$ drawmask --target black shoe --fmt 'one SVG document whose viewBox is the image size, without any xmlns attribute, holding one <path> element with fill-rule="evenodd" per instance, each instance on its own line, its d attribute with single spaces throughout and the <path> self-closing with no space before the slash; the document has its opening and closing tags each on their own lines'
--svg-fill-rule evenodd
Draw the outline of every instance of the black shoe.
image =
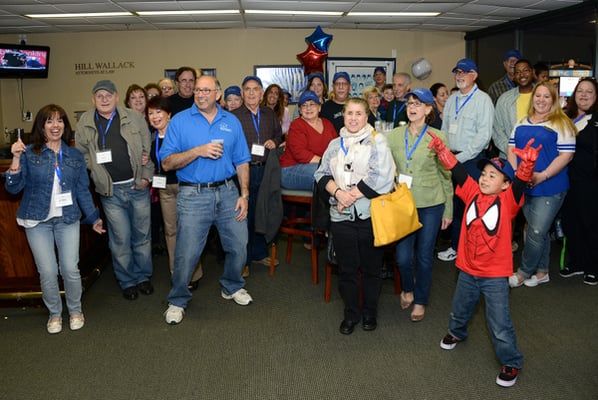
<svg viewBox="0 0 598 400">
<path fill-rule="evenodd" d="M 377 322 L 376 317 L 364 317 L 362 326 L 364 331 L 372 331 L 376 329 L 377 327 Z"/>
<path fill-rule="evenodd" d="M 188 284 L 188 288 L 190 291 L 194 291 L 198 289 L 199 283 L 199 278 L 198 280 L 192 281 Z"/>
<path fill-rule="evenodd" d="M 341 334 L 348 335 L 352 334 L 354 330 L 354 328 L 357 324 L 357 322 L 355 322 L 347 320 L 343 320 L 341 324 L 339 329 Z"/>
<path fill-rule="evenodd" d="M 154 288 L 150 281 L 148 281 L 150 280 L 139 283 L 137 286 L 138 291 L 145 295 L 149 295 L 153 294 L 154 290 Z"/>
<path fill-rule="evenodd" d="M 562 269 L 561 269 L 559 273 L 561 277 L 566 278 L 567 278 L 578 275 L 583 275 L 584 273 L 583 271 L 579 271 L 575 270 L 570 267 L 567 266 Z"/>
<path fill-rule="evenodd" d="M 132 286 L 125 289 L 123 289 L 122 294 L 123 292 L 123 297 L 128 300 L 134 300 L 138 298 L 138 291 L 136 286 Z"/>
<path fill-rule="evenodd" d="M 583 279 L 583 283 L 593 286 L 598 285 L 598 280 L 595 274 L 585 274 Z"/>
</svg>

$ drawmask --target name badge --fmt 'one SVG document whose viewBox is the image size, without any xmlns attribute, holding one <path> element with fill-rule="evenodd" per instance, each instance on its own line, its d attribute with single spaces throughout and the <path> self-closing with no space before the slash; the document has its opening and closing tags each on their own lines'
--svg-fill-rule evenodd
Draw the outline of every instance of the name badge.
<svg viewBox="0 0 598 400">
<path fill-rule="evenodd" d="M 411 188 L 413 177 L 408 175 L 403 174 L 399 174 L 398 179 L 398 184 L 405 183 L 409 189 Z"/>
<path fill-rule="evenodd" d="M 457 123 L 450 123 L 448 133 L 451 134 L 455 134 L 457 133 L 457 129 L 458 127 Z"/>
<path fill-rule="evenodd" d="M 57 207 L 62 207 L 69 206 L 73 204 L 71 191 L 68 191 L 57 194 L 55 198 L 55 202 Z"/>
<path fill-rule="evenodd" d="M 155 188 L 162 189 L 166 188 L 166 176 L 160 175 L 154 175 L 152 181 L 152 187 Z"/>
<path fill-rule="evenodd" d="M 265 152 L 265 148 L 264 145 L 253 143 L 251 149 L 251 155 L 260 156 L 264 156 Z"/>
<path fill-rule="evenodd" d="M 109 149 L 108 149 L 96 152 L 96 159 L 98 164 L 101 164 L 108 163 L 112 162 L 112 157 L 111 150 Z"/>
</svg>

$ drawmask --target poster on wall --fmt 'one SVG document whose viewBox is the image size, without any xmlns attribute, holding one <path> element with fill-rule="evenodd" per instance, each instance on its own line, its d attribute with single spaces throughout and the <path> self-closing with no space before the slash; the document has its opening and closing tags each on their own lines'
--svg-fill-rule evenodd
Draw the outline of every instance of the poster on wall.
<svg viewBox="0 0 598 400">
<path fill-rule="evenodd" d="M 306 77 L 304 75 L 303 65 L 254 65 L 254 74 L 261 79 L 264 89 L 265 89 L 271 84 L 278 84 L 282 89 L 286 89 L 291 94 L 289 102 L 293 104 L 297 102 L 307 83 Z"/>
<path fill-rule="evenodd" d="M 364 88 L 370 86 L 376 86 L 373 78 L 376 67 L 383 67 L 386 71 L 386 83 L 392 83 L 392 77 L 395 72 L 395 59 L 377 58 L 351 58 L 329 57 L 326 62 L 326 66 L 328 87 L 332 89 L 332 80 L 335 73 L 340 72 L 347 72 L 351 80 L 351 86 L 350 97 L 360 97 Z"/>
</svg>

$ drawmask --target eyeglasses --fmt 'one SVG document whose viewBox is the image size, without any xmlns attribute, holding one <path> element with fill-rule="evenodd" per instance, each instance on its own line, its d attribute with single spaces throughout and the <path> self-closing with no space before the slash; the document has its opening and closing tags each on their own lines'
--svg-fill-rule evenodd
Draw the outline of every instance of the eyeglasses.
<svg viewBox="0 0 598 400">
<path fill-rule="evenodd" d="M 173 87 L 171 86 L 163 86 L 160 88 L 164 91 L 168 91 L 173 90 Z"/>
<path fill-rule="evenodd" d="M 461 76 L 466 75 L 471 73 L 473 71 L 468 71 L 456 70 L 454 73 L 455 76 Z"/>
<path fill-rule="evenodd" d="M 349 84 L 350 83 L 346 82 L 343 81 L 339 82 L 338 81 L 333 84 L 336 86 L 349 86 Z"/>
<path fill-rule="evenodd" d="M 148 98 L 150 98 L 158 96 L 158 94 L 154 93 L 150 93 L 146 96 L 148 96 Z"/>
<path fill-rule="evenodd" d="M 220 89 L 200 88 L 196 88 L 192 91 L 195 93 L 202 94 L 206 94 L 208 95 L 219 90 Z"/>
<path fill-rule="evenodd" d="M 406 105 L 408 107 L 414 107 L 418 108 L 425 104 L 421 102 L 407 102 Z"/>
</svg>

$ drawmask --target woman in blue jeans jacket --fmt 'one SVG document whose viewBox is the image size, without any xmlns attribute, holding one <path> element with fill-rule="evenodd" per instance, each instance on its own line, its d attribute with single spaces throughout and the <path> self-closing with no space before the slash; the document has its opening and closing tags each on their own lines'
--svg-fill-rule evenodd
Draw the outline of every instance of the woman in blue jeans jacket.
<svg viewBox="0 0 598 400">
<path fill-rule="evenodd" d="M 77 149 L 68 146 L 69 140 L 74 136 L 65 111 L 59 106 L 51 104 L 44 107 L 37 113 L 31 135 L 32 144 L 25 146 L 20 137 L 11 147 L 13 158 L 9 170 L 5 172 L 5 187 L 8 192 L 14 194 L 25 190 L 17 214 L 17 223 L 24 228 L 39 273 L 43 300 L 49 310 L 50 315 L 47 325 L 48 334 L 59 333 L 62 329 L 62 307 L 57 276 L 59 271 L 63 279 L 67 307 L 70 317 L 70 330 L 80 330 L 84 324 L 84 316 L 81 310 L 81 298 L 82 290 L 80 273 L 78 267 L 81 209 L 87 218 L 82 223 L 91 223 L 95 232 L 104 233 L 103 224 L 89 191 L 89 180 L 83 157 Z M 55 244 L 58 251 L 58 265 L 54 249 Z"/>
</svg>

